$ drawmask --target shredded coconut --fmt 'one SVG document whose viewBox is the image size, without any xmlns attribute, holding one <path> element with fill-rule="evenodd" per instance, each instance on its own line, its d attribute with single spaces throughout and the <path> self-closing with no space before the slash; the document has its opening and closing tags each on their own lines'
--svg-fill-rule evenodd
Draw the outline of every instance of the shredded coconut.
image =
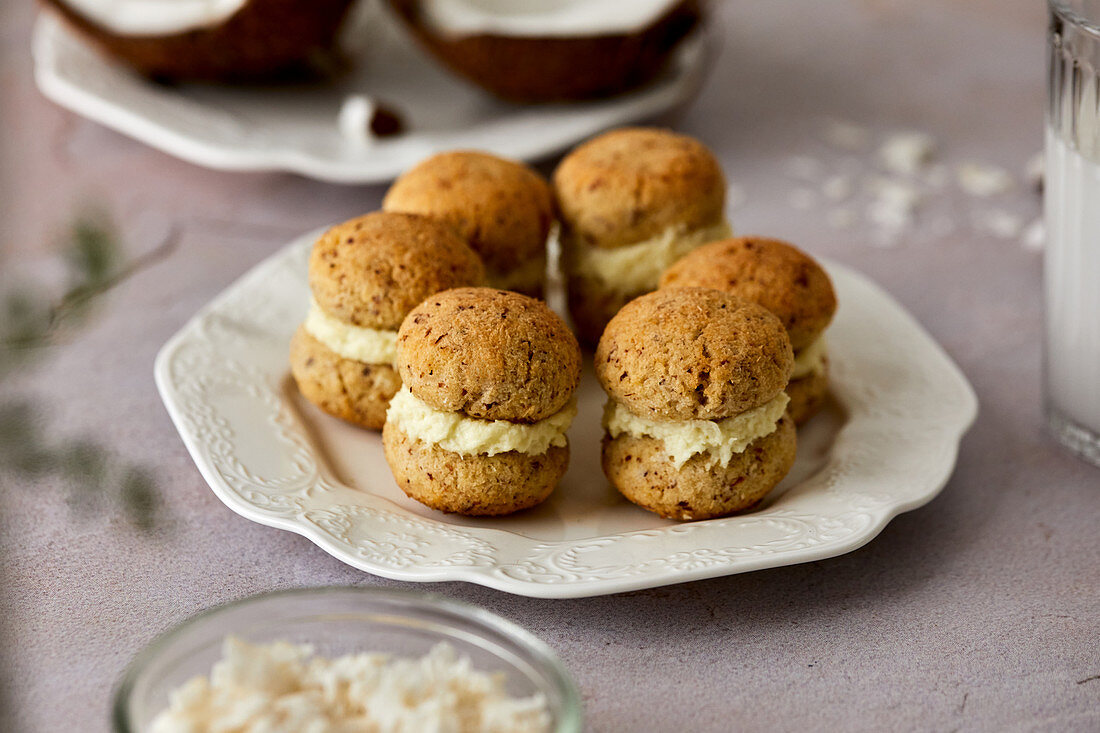
<svg viewBox="0 0 1100 733">
<path fill-rule="evenodd" d="M 870 221 L 881 227 L 889 234 L 898 234 L 912 224 L 917 209 L 923 198 L 921 191 L 913 186 L 897 180 L 879 177 L 869 181 L 868 188 L 873 197 L 867 209 L 867 216 Z"/>
<path fill-rule="evenodd" d="M 154 718 L 151 733 L 194 733 L 198 731 L 221 731 L 237 733 L 297 733 L 303 731 L 425 731 L 443 733 L 542 733 L 550 729 L 551 721 L 545 697 L 539 694 L 526 698 L 509 697 L 505 691 L 505 676 L 485 674 L 474 669 L 469 657 L 459 657 L 450 645 L 440 642 L 421 658 L 394 658 L 387 654 L 363 653 L 331 659 L 314 655 L 313 647 L 280 641 L 257 646 L 234 637 L 225 638 L 222 659 L 214 665 L 209 678 L 198 675 L 171 693 L 169 707 Z"/>
<path fill-rule="evenodd" d="M 882 145 L 879 150 L 879 156 L 882 164 L 886 170 L 896 174 L 912 176 L 920 173 L 931 160 L 936 148 L 935 142 L 930 135 L 919 132 L 904 132 L 891 135 Z"/>
<path fill-rule="evenodd" d="M 1031 251 L 1040 251 L 1045 248 L 1046 236 L 1045 224 L 1041 217 L 1034 220 L 1025 228 L 1021 237 L 1021 244 L 1024 249 Z"/>
<path fill-rule="evenodd" d="M 1008 191 L 1014 183 L 1012 176 L 1002 168 L 995 166 L 972 162 L 968 162 L 957 167 L 956 172 L 957 181 L 962 189 L 970 195 L 981 197 L 988 197 Z"/>
</svg>

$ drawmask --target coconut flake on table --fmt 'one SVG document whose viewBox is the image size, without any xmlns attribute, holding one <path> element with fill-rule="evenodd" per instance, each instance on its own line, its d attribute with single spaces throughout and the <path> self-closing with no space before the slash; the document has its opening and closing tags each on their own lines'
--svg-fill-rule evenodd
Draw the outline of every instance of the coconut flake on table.
<svg viewBox="0 0 1100 733">
<path fill-rule="evenodd" d="M 337 117 L 337 124 L 341 134 L 348 141 L 363 145 L 369 144 L 375 139 L 371 129 L 371 123 L 377 107 L 375 101 L 369 96 L 358 94 L 353 94 L 346 97 L 343 102 Z"/>
<path fill-rule="evenodd" d="M 1042 218 L 1037 218 L 1026 226 L 1021 236 L 1021 245 L 1025 250 L 1034 251 L 1040 251 L 1044 249 L 1046 240 L 1046 235 L 1045 224 Z"/>
<path fill-rule="evenodd" d="M 244 6 L 249 0 L 63 0 L 65 5 L 96 25 L 117 35 L 168 35 L 217 26 L 229 18 Z"/>
<path fill-rule="evenodd" d="M 934 139 L 926 133 L 908 131 L 894 134 L 887 138 L 880 147 L 878 153 L 880 161 L 886 170 L 899 175 L 914 176 L 921 172 L 934 156 L 936 145 Z"/>
<path fill-rule="evenodd" d="M 923 199 L 923 194 L 918 188 L 902 181 L 878 176 L 869 182 L 868 187 L 872 199 L 867 208 L 867 216 L 870 221 L 883 229 L 884 233 L 892 237 L 898 235 L 913 223 L 916 211 Z"/>
<path fill-rule="evenodd" d="M 1006 192 L 1012 188 L 1014 181 L 1011 175 L 1004 169 L 996 166 L 973 162 L 966 162 L 956 167 L 956 178 L 961 188 L 968 194 L 979 197 L 988 197 Z"/>
<path fill-rule="evenodd" d="M 418 12 L 427 26 L 442 34 L 457 36 L 482 35 L 498 35 L 520 37 L 577 37 L 639 33 L 656 23 L 679 0 L 544 0 L 536 3 L 511 0 L 420 0 Z"/>
</svg>

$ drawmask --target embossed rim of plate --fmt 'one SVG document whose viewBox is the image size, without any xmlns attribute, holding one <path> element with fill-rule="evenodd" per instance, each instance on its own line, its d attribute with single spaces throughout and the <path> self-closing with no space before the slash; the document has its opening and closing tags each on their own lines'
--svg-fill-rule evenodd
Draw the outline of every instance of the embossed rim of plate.
<svg viewBox="0 0 1100 733">
<path fill-rule="evenodd" d="M 287 344 L 308 297 L 304 266 L 317 232 L 311 232 L 251 270 L 206 306 L 160 350 L 154 369 L 159 392 L 197 466 L 217 496 L 232 510 L 259 523 L 299 533 L 342 561 L 372 574 L 405 581 L 467 581 L 530 597 L 563 598 L 603 595 L 823 559 L 851 551 L 872 540 L 895 515 L 925 505 L 941 491 L 953 469 L 960 439 L 977 415 L 977 397 L 959 369 L 915 320 L 879 287 L 847 267 L 826 262 L 842 304 L 830 329 L 832 391 L 848 414 L 823 467 L 764 509 L 745 515 L 561 542 L 540 541 L 490 527 L 462 527 L 408 513 L 382 497 L 338 483 L 323 467 L 279 385 L 285 380 Z M 263 465 L 235 452 L 234 429 L 266 426 L 255 438 L 272 441 Z"/>
<path fill-rule="evenodd" d="M 200 166 L 231 171 L 286 171 L 333 183 L 360 184 L 388 182 L 420 160 L 439 150 L 469 147 L 484 149 L 502 156 L 528 161 L 543 159 L 605 129 L 658 115 L 690 99 L 702 84 L 717 42 L 716 34 L 695 34 L 677 52 L 674 71 L 640 90 L 607 100 L 549 107 L 520 107 L 492 119 L 493 134 L 473 135 L 476 130 L 438 130 L 377 140 L 364 151 L 337 149 L 325 153 L 303 143 L 301 135 L 277 138 L 256 134 L 249 122 L 215 106 L 155 87 L 98 56 L 50 14 L 43 11 L 34 26 L 32 45 L 35 79 L 40 91 L 56 104 L 161 151 Z M 456 81 L 455 104 L 476 93 Z"/>
</svg>

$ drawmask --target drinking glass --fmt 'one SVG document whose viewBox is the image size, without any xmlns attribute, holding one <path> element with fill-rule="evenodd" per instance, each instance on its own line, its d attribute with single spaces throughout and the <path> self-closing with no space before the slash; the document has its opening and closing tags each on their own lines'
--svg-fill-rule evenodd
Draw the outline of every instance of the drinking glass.
<svg viewBox="0 0 1100 733">
<path fill-rule="evenodd" d="M 1044 377 L 1045 409 L 1049 428 L 1057 440 L 1090 462 L 1100 465 L 1100 0 L 1049 0 L 1050 18 L 1048 37 L 1048 100 L 1046 122 L 1044 205 L 1047 240 L 1044 262 L 1045 321 Z"/>
</svg>

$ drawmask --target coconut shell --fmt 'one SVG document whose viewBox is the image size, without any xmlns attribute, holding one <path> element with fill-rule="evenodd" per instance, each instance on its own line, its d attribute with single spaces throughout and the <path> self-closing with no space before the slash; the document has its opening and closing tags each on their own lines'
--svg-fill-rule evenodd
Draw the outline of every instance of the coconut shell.
<svg viewBox="0 0 1100 733">
<path fill-rule="evenodd" d="M 318 69 L 317 60 L 332 53 L 338 31 L 354 0 L 249 0 L 233 15 L 215 25 L 174 34 L 154 35 L 118 35 L 68 6 L 64 0 L 41 0 L 45 5 L 53 9 L 72 27 L 107 54 L 146 76 L 159 81 L 257 82 L 315 75 Z"/>
<path fill-rule="evenodd" d="M 424 47 L 453 71 L 501 98 L 518 102 L 566 101 L 605 97 L 625 92 L 649 81 L 659 73 L 679 43 L 701 22 L 702 13 L 699 0 L 682 0 L 649 27 L 635 33 L 579 37 L 525 37 L 485 34 L 450 37 L 437 33 L 426 24 L 420 14 L 418 0 L 390 0 L 391 5 Z"/>
</svg>

